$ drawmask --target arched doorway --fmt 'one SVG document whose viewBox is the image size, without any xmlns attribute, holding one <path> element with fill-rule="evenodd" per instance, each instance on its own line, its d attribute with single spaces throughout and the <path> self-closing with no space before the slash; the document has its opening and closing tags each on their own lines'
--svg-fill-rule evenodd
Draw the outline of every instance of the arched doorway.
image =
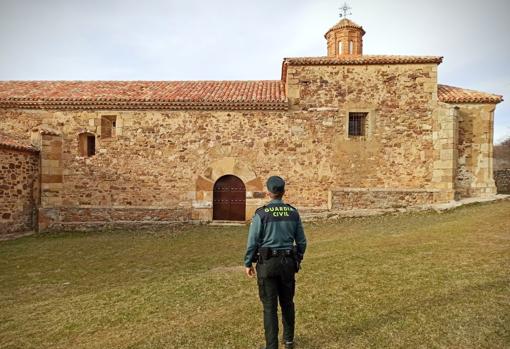
<svg viewBox="0 0 510 349">
<path fill-rule="evenodd" d="M 246 187 L 241 179 L 233 175 L 224 175 L 215 182 L 213 192 L 213 220 L 221 220 L 244 221 L 245 219 L 246 203 Z"/>
</svg>

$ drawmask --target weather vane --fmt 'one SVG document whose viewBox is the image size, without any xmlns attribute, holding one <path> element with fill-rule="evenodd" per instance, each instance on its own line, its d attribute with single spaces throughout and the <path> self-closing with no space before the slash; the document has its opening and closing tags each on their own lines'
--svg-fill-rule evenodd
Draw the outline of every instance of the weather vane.
<svg viewBox="0 0 510 349">
<path fill-rule="evenodd" d="M 352 13 L 348 10 L 352 10 L 351 9 L 347 4 L 348 3 L 344 3 L 343 7 L 340 8 L 341 12 L 339 16 L 341 17 L 339 18 L 347 18 L 348 15 L 352 15 Z"/>
</svg>

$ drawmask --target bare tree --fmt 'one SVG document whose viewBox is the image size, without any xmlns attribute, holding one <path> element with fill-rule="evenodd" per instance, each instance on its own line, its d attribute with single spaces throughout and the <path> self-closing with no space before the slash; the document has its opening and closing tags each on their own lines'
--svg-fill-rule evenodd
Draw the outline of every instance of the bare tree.
<svg viewBox="0 0 510 349">
<path fill-rule="evenodd" d="M 501 169 L 510 168 L 510 137 L 508 137 L 508 138 L 499 144 L 494 146 L 494 169 L 497 170 Z"/>
</svg>

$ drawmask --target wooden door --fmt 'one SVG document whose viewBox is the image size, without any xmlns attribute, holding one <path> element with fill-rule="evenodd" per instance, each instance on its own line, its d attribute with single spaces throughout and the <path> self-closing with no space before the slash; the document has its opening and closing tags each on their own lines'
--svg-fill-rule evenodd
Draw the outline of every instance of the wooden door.
<svg viewBox="0 0 510 349">
<path fill-rule="evenodd" d="M 226 175 L 219 178 L 214 185 L 213 198 L 213 220 L 220 220 L 245 221 L 246 196 L 246 191 L 244 183 L 238 177 L 231 175 Z"/>
</svg>

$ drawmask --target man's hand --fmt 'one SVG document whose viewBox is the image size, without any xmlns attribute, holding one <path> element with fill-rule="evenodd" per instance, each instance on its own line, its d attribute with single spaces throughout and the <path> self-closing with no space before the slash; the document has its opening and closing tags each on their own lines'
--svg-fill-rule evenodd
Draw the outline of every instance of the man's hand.
<svg viewBox="0 0 510 349">
<path fill-rule="evenodd" d="M 253 278 L 255 275 L 256 274 L 254 269 L 253 266 L 249 266 L 251 267 L 245 267 L 245 271 L 247 276 L 251 278 Z"/>
</svg>

